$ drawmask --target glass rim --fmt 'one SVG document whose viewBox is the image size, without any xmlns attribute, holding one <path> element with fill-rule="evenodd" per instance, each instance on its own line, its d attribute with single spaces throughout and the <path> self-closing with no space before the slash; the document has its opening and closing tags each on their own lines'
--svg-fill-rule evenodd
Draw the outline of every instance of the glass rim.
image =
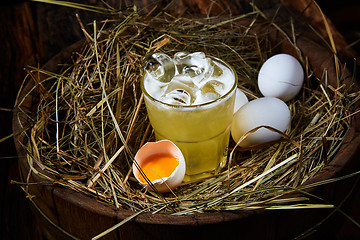
<svg viewBox="0 0 360 240">
<path fill-rule="evenodd" d="M 166 103 L 151 96 L 145 88 L 144 84 L 144 80 L 147 73 L 145 72 L 141 78 L 141 87 L 143 94 L 151 100 L 155 102 L 172 108 L 185 109 L 189 109 L 201 107 L 210 105 L 217 102 L 221 101 L 226 98 L 236 89 L 238 81 L 238 77 L 236 72 L 232 66 L 228 63 L 216 57 L 210 56 L 206 56 L 208 57 L 222 63 L 223 64 L 228 68 L 230 69 L 234 76 L 234 81 L 233 85 L 227 93 L 214 100 L 207 102 L 194 105 L 178 105 Z"/>
</svg>

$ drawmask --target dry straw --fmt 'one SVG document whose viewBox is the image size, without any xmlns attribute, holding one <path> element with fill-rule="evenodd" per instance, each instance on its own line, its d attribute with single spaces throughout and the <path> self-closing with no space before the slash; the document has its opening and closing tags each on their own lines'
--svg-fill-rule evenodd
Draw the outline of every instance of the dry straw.
<svg viewBox="0 0 360 240">
<path fill-rule="evenodd" d="M 178 51 L 201 51 L 227 61 L 234 67 L 240 79 L 239 86 L 251 100 L 260 96 L 256 86 L 256 77 L 261 64 L 270 56 L 276 53 L 265 32 L 252 34 L 250 30 L 261 14 L 258 9 L 234 19 L 217 17 L 209 18 L 196 18 L 175 17 L 169 14 L 154 17 L 140 16 L 134 8 L 131 12 L 122 14 L 124 18 L 93 23 L 93 33 L 85 33 L 84 45 L 68 62 L 64 62 L 60 73 L 54 73 L 35 68 L 28 68 L 28 78 L 38 86 L 51 86 L 42 89 L 36 114 L 27 113 L 35 121 L 28 135 L 28 161 L 33 172 L 56 184 L 90 195 L 102 202 L 123 209 L 130 209 L 138 213 L 148 211 L 181 215 L 207 211 L 289 207 L 315 207 L 306 203 L 306 197 L 282 198 L 285 194 L 296 191 L 304 192 L 305 188 L 327 183 L 318 183 L 305 187 L 299 187 L 327 165 L 339 148 L 350 125 L 349 108 L 359 97 L 358 92 L 349 96 L 344 88 L 335 89 L 325 85 L 313 75 L 307 62 L 303 62 L 306 77 L 304 86 L 297 98 L 288 103 L 292 118 L 291 126 L 283 136 L 283 140 L 269 145 L 245 149 L 240 148 L 231 139 L 228 166 L 216 176 L 184 184 L 170 193 L 161 194 L 143 189 L 138 185 L 131 172 L 133 157 L 137 150 L 146 142 L 155 140 L 147 116 L 140 87 L 140 80 L 143 73 L 142 66 L 147 56 L 154 52 L 162 52 L 172 55 Z M 37 77 L 40 72 L 49 77 L 38 83 Z M 240 18 L 250 18 L 247 25 L 241 25 Z M 338 86 L 343 86 L 340 73 Z M 36 166 L 50 175 L 41 173 Z M 317 207 L 333 207 L 326 204 Z"/>
</svg>

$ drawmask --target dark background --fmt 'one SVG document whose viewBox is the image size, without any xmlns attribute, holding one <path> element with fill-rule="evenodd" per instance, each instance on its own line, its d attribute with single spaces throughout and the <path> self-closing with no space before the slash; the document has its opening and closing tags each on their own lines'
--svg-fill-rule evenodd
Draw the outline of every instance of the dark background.
<svg viewBox="0 0 360 240">
<path fill-rule="evenodd" d="M 64 14 L 64 11 L 57 11 L 56 7 L 43 4 L 39 9 L 38 4 L 20 1 L 9 1 L 0 3 L 0 90 L 0 139 L 12 135 L 12 112 L 17 92 L 25 75 L 24 66 L 44 63 L 63 48 L 83 37 L 75 17 L 76 11 L 84 21 L 94 18 L 101 18 L 101 16 L 91 13 L 75 10 L 65 10 L 70 14 Z M 18 185 L 11 184 L 11 180 L 19 180 L 16 153 L 12 137 L 0 143 L 0 239 L 43 239 L 34 220 L 34 216 L 30 209 L 30 204 L 25 195 Z M 330 1 L 319 0 L 317 2 L 349 45 L 356 53 L 360 55 L 360 2 L 356 0 Z M 360 187 L 358 184 L 351 199 L 353 206 L 349 214 L 360 222 L 360 212 L 358 204 L 360 204 Z M 49 27 L 55 18 L 57 26 L 63 34 L 60 39 L 57 34 L 52 35 L 55 31 Z M 345 225 L 339 226 L 339 231 L 358 231 L 350 222 Z M 36 40 L 42 33 L 42 43 Z M 126 3 L 121 6 L 119 2 L 115 1 L 118 7 L 125 7 Z M 37 24 L 46 22 L 50 24 Z M 99 1 L 87 1 L 93 3 Z"/>
</svg>

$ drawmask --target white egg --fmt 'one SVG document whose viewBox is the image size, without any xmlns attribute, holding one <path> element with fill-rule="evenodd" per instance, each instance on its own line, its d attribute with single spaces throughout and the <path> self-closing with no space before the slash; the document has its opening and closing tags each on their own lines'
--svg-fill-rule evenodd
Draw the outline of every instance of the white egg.
<svg viewBox="0 0 360 240">
<path fill-rule="evenodd" d="M 292 99 L 298 94 L 302 87 L 304 79 L 304 72 L 302 67 L 298 60 L 292 56 L 287 54 L 277 54 L 265 61 L 260 70 L 258 76 L 258 85 L 259 89 L 263 96 L 272 97 L 276 97 L 282 99 L 283 101 L 287 101 Z"/>
<path fill-rule="evenodd" d="M 149 142 L 143 145 L 138 151 L 134 158 L 134 162 L 132 166 L 133 173 L 135 177 L 142 186 L 151 190 L 152 189 L 151 184 L 160 192 L 167 192 L 177 187 L 182 183 L 185 173 L 186 168 L 184 156 L 178 147 L 172 142 L 168 140 L 162 140 L 157 142 Z"/>
<path fill-rule="evenodd" d="M 231 134 L 234 141 L 237 142 L 248 132 L 253 129 L 260 126 L 269 126 L 283 132 L 286 130 L 290 122 L 290 111 L 287 105 L 280 99 L 272 97 L 263 97 L 251 101 L 241 107 L 237 113 L 233 117 L 231 129 Z M 281 138 L 281 134 L 266 128 L 259 128 L 258 130 L 250 134 L 239 143 L 239 146 L 244 147 L 249 147 L 249 146 L 277 140 Z"/>
<path fill-rule="evenodd" d="M 248 103 L 248 99 L 246 95 L 238 88 L 236 90 L 235 102 L 234 105 L 234 109 L 233 114 L 235 114 L 239 109 L 241 107 L 245 104 Z"/>
</svg>

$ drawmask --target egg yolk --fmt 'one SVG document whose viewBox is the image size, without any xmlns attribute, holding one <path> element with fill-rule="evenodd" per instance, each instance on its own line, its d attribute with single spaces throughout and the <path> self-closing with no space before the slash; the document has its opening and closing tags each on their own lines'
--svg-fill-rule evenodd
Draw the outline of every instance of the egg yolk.
<svg viewBox="0 0 360 240">
<path fill-rule="evenodd" d="M 173 155 L 169 154 L 155 154 L 148 157 L 141 166 L 141 168 L 144 173 L 149 180 L 152 181 L 166 177 L 170 176 L 178 165 L 179 163 L 178 161 Z M 146 181 L 140 173 L 138 177 L 141 182 L 146 183 Z"/>
</svg>

